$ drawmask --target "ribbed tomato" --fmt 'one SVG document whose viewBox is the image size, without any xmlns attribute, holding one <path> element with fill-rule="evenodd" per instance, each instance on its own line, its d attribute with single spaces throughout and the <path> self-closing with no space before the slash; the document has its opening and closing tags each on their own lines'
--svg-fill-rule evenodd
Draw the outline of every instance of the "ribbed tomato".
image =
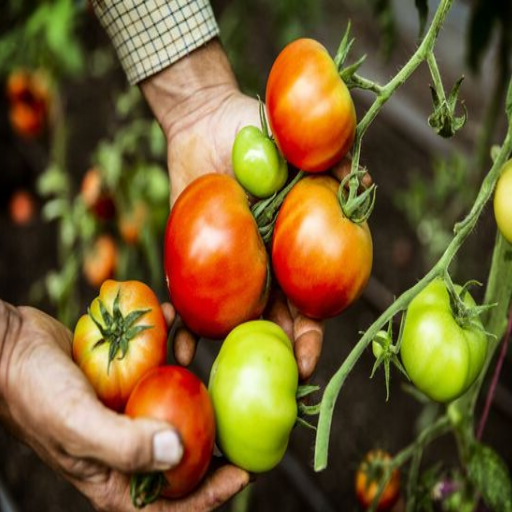
<svg viewBox="0 0 512 512">
<path fill-rule="evenodd" d="M 88 378 L 101 401 L 110 408 L 119 411 L 123 410 L 130 394 L 138 381 L 148 370 L 165 363 L 167 344 L 167 329 L 164 316 L 157 297 L 147 285 L 138 281 L 119 282 L 107 279 L 100 288 L 99 296 L 92 301 L 87 314 L 80 318 L 75 329 L 72 347 L 73 358 Z"/>
<path fill-rule="evenodd" d="M 245 193 L 239 184 L 231 177 L 219 174 L 207 174 L 195 180 L 181 193 L 172 209 L 168 222 L 165 237 L 165 270 L 171 301 L 188 327 L 199 335 L 212 338 L 221 338 L 240 323 L 260 316 L 266 304 L 268 296 L 268 257 Z"/>
<path fill-rule="evenodd" d="M 344 216 L 337 195 L 339 183 L 331 176 L 309 176 L 298 182 L 288 194 L 279 212 L 275 226 L 272 245 L 272 264 L 277 279 L 285 294 L 303 314 L 316 319 L 328 318 L 337 315 L 358 298 L 364 288 L 371 273 L 373 252 L 371 235 L 367 223 L 356 224 Z"/>
<path fill-rule="evenodd" d="M 325 171 L 343 158 L 353 143 L 356 125 L 356 117 L 354 105 L 350 94 L 327 50 L 317 41 L 310 39 L 298 39 L 285 47 L 274 62 L 268 79 L 266 91 L 266 104 L 269 122 L 277 144 L 287 161 L 302 170 L 312 172 Z"/>
</svg>

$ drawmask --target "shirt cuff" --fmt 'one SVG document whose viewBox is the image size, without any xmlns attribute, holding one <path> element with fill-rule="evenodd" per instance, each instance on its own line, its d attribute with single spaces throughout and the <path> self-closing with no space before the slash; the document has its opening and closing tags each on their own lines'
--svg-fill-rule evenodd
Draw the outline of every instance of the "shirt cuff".
<svg viewBox="0 0 512 512">
<path fill-rule="evenodd" d="M 209 0 L 93 0 L 93 5 L 96 15 L 112 41 L 120 61 L 130 83 L 135 84 L 167 67 L 220 34 Z"/>
</svg>

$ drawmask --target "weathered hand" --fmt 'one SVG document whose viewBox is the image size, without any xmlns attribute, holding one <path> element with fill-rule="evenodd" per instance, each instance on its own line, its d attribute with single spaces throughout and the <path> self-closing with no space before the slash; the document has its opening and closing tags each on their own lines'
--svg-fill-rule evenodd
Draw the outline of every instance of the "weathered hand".
<svg viewBox="0 0 512 512">
<path fill-rule="evenodd" d="M 0 301 L 0 420 L 21 440 L 33 448 L 47 464 L 60 473 L 88 498 L 99 511 L 134 511 L 129 494 L 129 474 L 133 472 L 168 469 L 179 463 L 183 451 L 179 439 L 171 425 L 163 422 L 141 419 L 134 420 L 109 410 L 99 402 L 91 386 L 71 359 L 71 333 L 59 322 L 38 310 L 29 307 L 15 308 Z M 182 500 L 159 500 L 147 508 L 148 512 L 201 511 L 212 510 L 248 484 L 249 476 L 246 472 L 233 466 L 224 466 L 215 472 L 191 495 Z M 168 304 L 163 307 L 169 325 L 174 319 L 174 309 Z"/>
</svg>

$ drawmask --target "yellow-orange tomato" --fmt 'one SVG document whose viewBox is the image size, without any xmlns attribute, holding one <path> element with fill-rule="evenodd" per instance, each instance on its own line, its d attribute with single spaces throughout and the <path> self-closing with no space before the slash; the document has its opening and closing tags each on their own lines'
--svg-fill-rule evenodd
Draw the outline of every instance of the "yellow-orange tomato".
<svg viewBox="0 0 512 512">
<path fill-rule="evenodd" d="M 359 503 L 364 510 L 368 509 L 376 496 L 381 480 L 388 465 L 391 460 L 391 456 L 382 450 L 373 450 L 368 452 L 356 471 L 355 484 L 356 495 Z M 392 469 L 390 477 L 381 495 L 376 508 L 377 512 L 384 512 L 390 510 L 397 501 L 400 493 L 400 475 L 398 469 Z"/>
<path fill-rule="evenodd" d="M 347 87 L 340 77 L 337 68 L 326 49 L 317 41 L 310 39 L 298 39 L 284 48 L 274 63 L 268 79 L 266 91 L 266 105 L 270 125 L 277 144 L 287 161 L 302 170 L 312 172 L 325 171 L 343 158 L 353 143 L 356 125 L 356 115 L 352 99 Z"/>
<path fill-rule="evenodd" d="M 102 285 L 98 297 L 93 300 L 87 314 L 80 318 L 75 329 L 72 347 L 73 358 L 91 383 L 101 401 L 110 408 L 119 411 L 123 410 L 130 394 L 141 377 L 150 370 L 165 363 L 167 342 L 167 330 L 164 316 L 157 298 L 151 289 L 142 282 L 134 281 L 119 282 L 107 279 Z"/>
<path fill-rule="evenodd" d="M 98 288 L 107 279 L 113 276 L 116 267 L 118 250 L 114 239 L 109 235 L 104 234 L 99 236 L 93 244 L 86 252 L 83 264 L 83 272 L 88 283 L 92 286 Z"/>
<path fill-rule="evenodd" d="M 148 210 L 146 204 L 141 201 L 135 203 L 132 209 L 121 214 L 118 221 L 118 228 L 122 239 L 128 244 L 135 244 L 139 242 L 141 232 L 148 217 Z"/>
</svg>

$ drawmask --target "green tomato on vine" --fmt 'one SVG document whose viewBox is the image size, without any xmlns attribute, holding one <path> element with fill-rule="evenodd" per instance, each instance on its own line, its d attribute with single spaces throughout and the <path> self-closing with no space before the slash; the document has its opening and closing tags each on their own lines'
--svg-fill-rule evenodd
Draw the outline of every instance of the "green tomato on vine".
<svg viewBox="0 0 512 512">
<path fill-rule="evenodd" d="M 498 228 L 505 239 L 512 244 L 512 160 L 510 160 L 504 164 L 501 175 L 497 183 L 494 196 L 494 209 L 495 217 Z"/>
<path fill-rule="evenodd" d="M 255 126 L 246 126 L 239 131 L 235 139 L 232 151 L 232 162 L 235 175 L 240 184 L 251 194 L 259 199 L 268 197 L 280 190 L 286 182 L 288 175 L 287 163 L 280 153 L 272 139 Z"/>
</svg>

